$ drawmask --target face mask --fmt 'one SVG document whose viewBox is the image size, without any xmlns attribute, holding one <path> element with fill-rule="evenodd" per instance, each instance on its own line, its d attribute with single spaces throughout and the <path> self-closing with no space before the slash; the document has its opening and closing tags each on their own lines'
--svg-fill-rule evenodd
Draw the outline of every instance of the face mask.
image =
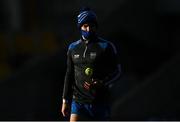
<svg viewBox="0 0 180 122">
<path fill-rule="evenodd" d="M 94 32 L 81 30 L 82 37 L 86 39 L 87 40 L 89 40 L 95 37 L 96 34 Z"/>
</svg>

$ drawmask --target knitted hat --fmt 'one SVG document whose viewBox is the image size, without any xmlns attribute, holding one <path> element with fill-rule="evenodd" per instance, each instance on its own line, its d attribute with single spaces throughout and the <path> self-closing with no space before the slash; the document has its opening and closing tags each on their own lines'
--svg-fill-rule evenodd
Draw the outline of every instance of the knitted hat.
<svg viewBox="0 0 180 122">
<path fill-rule="evenodd" d="M 77 17 L 78 22 L 77 25 L 79 29 L 84 23 L 92 23 L 96 25 L 97 28 L 97 19 L 96 15 L 93 11 L 88 8 L 83 8 L 80 12 L 78 16 Z"/>
</svg>

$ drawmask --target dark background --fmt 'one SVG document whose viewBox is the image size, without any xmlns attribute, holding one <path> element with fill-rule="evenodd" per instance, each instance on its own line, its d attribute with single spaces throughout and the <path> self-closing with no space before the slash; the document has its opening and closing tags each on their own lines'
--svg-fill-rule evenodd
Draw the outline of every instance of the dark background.
<svg viewBox="0 0 180 122">
<path fill-rule="evenodd" d="M 123 72 L 120 79 L 111 87 L 112 97 L 112 120 L 180 120 L 180 107 L 179 92 L 180 54 L 179 50 L 180 42 L 180 0 L 97 0 L 14 0 L 1 0 L 0 3 L 0 120 L 65 120 L 60 113 L 62 91 L 66 66 L 66 53 L 68 44 L 80 37 L 76 25 L 76 17 L 81 6 L 89 6 L 97 13 L 99 25 L 98 31 L 100 36 L 115 43 L 118 50 Z"/>
</svg>

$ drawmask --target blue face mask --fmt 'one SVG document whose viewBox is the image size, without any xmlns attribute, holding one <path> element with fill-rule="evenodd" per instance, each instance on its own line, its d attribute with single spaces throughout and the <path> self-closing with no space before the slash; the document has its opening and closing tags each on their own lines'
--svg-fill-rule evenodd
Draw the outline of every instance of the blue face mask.
<svg viewBox="0 0 180 122">
<path fill-rule="evenodd" d="M 81 33 L 84 38 L 88 40 L 89 40 L 95 37 L 96 34 L 94 32 L 81 30 Z"/>
</svg>

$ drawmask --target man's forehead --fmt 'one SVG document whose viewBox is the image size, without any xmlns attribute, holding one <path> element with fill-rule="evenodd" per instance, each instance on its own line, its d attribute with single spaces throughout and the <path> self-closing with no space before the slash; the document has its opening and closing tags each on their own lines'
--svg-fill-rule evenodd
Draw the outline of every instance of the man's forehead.
<svg viewBox="0 0 180 122">
<path fill-rule="evenodd" d="M 95 23 L 87 22 L 88 23 L 85 23 L 81 26 L 96 26 Z"/>
</svg>

